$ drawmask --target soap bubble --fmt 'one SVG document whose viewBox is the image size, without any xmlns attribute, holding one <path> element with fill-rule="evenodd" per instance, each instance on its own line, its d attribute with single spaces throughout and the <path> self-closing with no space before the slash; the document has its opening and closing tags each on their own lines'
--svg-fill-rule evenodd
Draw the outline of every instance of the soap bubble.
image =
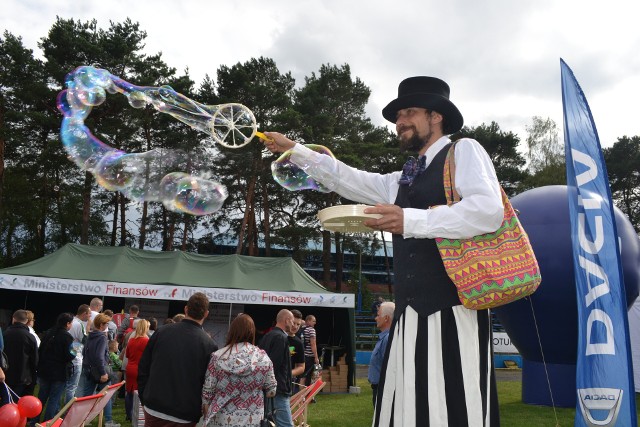
<svg viewBox="0 0 640 427">
<path fill-rule="evenodd" d="M 157 149 L 142 153 L 127 153 L 110 146 L 99 140 L 84 123 L 93 108 L 103 103 L 107 94 L 121 93 L 126 96 L 130 105 L 135 108 L 143 108 L 149 105 L 161 112 L 166 113 L 196 129 L 212 136 L 215 142 L 226 147 L 237 148 L 249 143 L 255 134 L 257 127 L 253 113 L 246 107 L 240 104 L 205 105 L 198 103 L 175 91 L 170 86 L 154 87 L 136 86 L 117 77 L 105 70 L 90 66 L 80 66 L 65 77 L 66 88 L 58 95 L 57 106 L 63 115 L 61 127 L 61 140 L 70 160 L 83 169 L 92 173 L 100 185 L 109 190 L 122 192 L 125 196 L 135 201 L 162 201 L 168 209 L 195 215 L 205 215 L 219 210 L 228 195 L 225 187 L 217 181 L 210 179 L 203 160 L 196 155 L 178 150 Z"/>
<path fill-rule="evenodd" d="M 180 211 L 195 215 L 204 215 L 219 210 L 228 195 L 225 187 L 215 181 L 209 180 L 179 172 L 174 172 L 165 176 L 160 183 L 160 189 L 163 202 L 168 209 L 175 211 Z"/>
<path fill-rule="evenodd" d="M 134 108 L 144 108 L 147 104 L 147 99 L 144 93 L 138 92 L 133 92 L 127 95 L 127 97 L 128 103 Z"/>
<path fill-rule="evenodd" d="M 144 162 L 135 154 L 126 154 L 119 150 L 114 150 L 101 158 L 93 170 L 93 172 L 99 184 L 105 188 L 112 191 L 119 191 L 128 187 L 133 179 L 144 172 Z"/>
<path fill-rule="evenodd" d="M 328 175 L 324 172 L 320 171 L 316 164 L 312 162 L 298 166 L 291 161 L 292 150 L 288 150 L 281 155 L 278 159 L 271 164 L 272 175 L 275 181 L 287 190 L 294 191 L 309 189 L 327 193 L 331 192 L 337 186 L 338 177 Z M 329 156 L 334 159 L 336 158 L 329 149 L 321 145 L 307 144 L 306 147 L 316 152 Z M 307 171 L 316 176 L 324 182 L 324 185 L 310 177 Z"/>
</svg>

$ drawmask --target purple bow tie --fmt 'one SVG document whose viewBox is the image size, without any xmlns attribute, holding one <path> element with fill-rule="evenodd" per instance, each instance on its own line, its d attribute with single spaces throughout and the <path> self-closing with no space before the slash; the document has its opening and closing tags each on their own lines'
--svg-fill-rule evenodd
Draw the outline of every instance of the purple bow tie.
<svg viewBox="0 0 640 427">
<path fill-rule="evenodd" d="M 426 156 L 420 156 L 417 160 L 413 157 L 409 157 L 407 161 L 403 166 L 401 178 L 398 182 L 402 185 L 412 185 L 413 182 L 416 176 L 420 175 L 426 168 Z"/>
</svg>

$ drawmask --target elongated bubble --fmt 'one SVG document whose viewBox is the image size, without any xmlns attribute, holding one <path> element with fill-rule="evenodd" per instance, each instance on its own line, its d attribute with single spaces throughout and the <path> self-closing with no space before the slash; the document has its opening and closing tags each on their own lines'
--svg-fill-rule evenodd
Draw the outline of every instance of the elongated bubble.
<svg viewBox="0 0 640 427">
<path fill-rule="evenodd" d="M 150 106 L 161 112 L 169 114 L 197 130 L 212 136 L 215 142 L 227 147 L 236 148 L 248 143 L 255 134 L 256 128 L 255 118 L 249 109 L 239 104 L 226 104 L 211 106 L 200 104 L 178 93 L 169 86 L 155 87 L 136 86 L 117 77 L 105 70 L 89 66 L 80 66 L 65 77 L 66 88 L 58 95 L 57 105 L 63 116 L 61 127 L 61 140 L 70 160 L 83 169 L 91 172 L 101 186 L 112 191 L 119 191 L 134 201 L 161 201 L 169 209 L 194 215 L 205 215 L 219 210 L 228 194 L 226 188 L 219 182 L 210 178 L 204 162 L 195 155 L 178 150 L 157 149 L 141 153 L 126 153 L 99 140 L 84 123 L 93 108 L 104 103 L 107 94 L 121 93 L 126 96 L 130 105 L 135 108 Z"/>
</svg>

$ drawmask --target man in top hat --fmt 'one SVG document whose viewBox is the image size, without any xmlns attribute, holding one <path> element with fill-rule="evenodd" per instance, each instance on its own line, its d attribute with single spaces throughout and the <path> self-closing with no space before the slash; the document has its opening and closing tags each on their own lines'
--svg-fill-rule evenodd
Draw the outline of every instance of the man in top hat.
<svg viewBox="0 0 640 427">
<path fill-rule="evenodd" d="M 403 170 L 387 174 L 369 173 L 352 168 L 339 161 L 313 151 L 275 132 L 265 133 L 272 139 L 264 143 L 271 152 L 292 151 L 291 161 L 297 165 L 314 164 L 306 172 L 313 178 L 347 199 L 371 205 L 365 212 L 382 216 L 378 219 L 369 219 L 364 224 L 376 230 L 392 233 L 394 250 L 395 290 L 395 310 L 379 382 L 374 417 L 374 426 L 498 426 L 499 418 L 492 357 L 491 326 L 488 310 L 477 311 L 465 309 L 458 299 L 455 286 L 446 273 L 435 242 L 436 237 L 467 238 L 497 230 L 504 219 L 500 188 L 493 165 L 487 153 L 477 141 L 465 138 L 458 140 L 455 149 L 455 187 L 463 200 L 448 207 L 444 191 L 443 172 L 446 156 L 451 144 L 448 135 L 458 132 L 463 126 L 463 116 L 449 98 L 450 87 L 439 78 L 419 76 L 406 79 L 399 84 L 398 97 L 382 110 L 383 117 L 396 125 L 400 149 L 418 157 L 409 159 Z"/>
</svg>

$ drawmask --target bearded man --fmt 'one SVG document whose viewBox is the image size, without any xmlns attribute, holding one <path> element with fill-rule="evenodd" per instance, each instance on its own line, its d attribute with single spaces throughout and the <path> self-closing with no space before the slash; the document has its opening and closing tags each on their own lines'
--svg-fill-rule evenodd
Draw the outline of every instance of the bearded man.
<svg viewBox="0 0 640 427">
<path fill-rule="evenodd" d="M 269 139 L 264 145 L 274 153 L 292 150 L 291 161 L 304 169 L 314 179 L 347 199 L 371 205 L 365 212 L 382 216 L 378 219 L 368 219 L 364 224 L 378 231 L 393 233 L 395 281 L 394 285 L 396 306 L 379 382 L 373 426 L 499 426 L 499 417 L 493 365 L 490 316 L 488 310 L 475 311 L 464 308 L 458 299 L 456 289 L 446 272 L 436 245 L 435 237 L 459 239 L 496 231 L 504 218 L 500 188 L 492 162 L 483 147 L 473 139 L 459 139 L 455 147 L 455 188 L 463 200 L 447 207 L 443 174 L 445 159 L 452 143 L 448 136 L 459 131 L 463 125 L 463 116 L 449 98 L 450 88 L 444 81 L 433 77 L 418 76 L 403 80 L 398 87 L 398 96 L 383 109 L 382 116 L 396 125 L 400 149 L 418 156 L 408 160 L 402 171 L 382 175 L 358 170 L 328 156 L 318 153 L 275 132 L 265 132 Z"/>
</svg>

